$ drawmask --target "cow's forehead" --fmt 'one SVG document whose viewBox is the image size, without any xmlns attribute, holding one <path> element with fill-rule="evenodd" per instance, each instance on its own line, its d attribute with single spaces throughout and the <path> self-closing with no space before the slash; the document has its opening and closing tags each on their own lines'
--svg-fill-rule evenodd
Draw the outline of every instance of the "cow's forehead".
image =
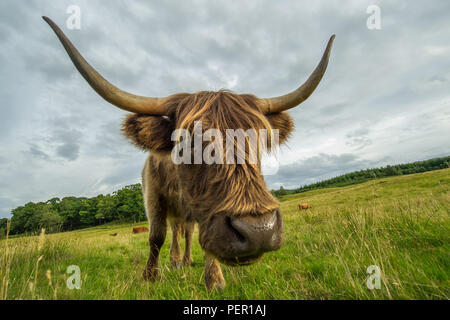
<svg viewBox="0 0 450 320">
<path fill-rule="evenodd" d="M 177 96 L 174 97 L 174 101 L 170 101 L 169 104 L 174 110 L 174 114 L 176 118 L 176 124 L 177 128 L 185 128 L 191 130 L 194 128 L 195 122 L 201 121 L 203 128 L 232 129 L 238 129 L 263 128 L 270 129 L 270 125 L 264 114 L 260 110 L 255 96 L 246 94 L 238 94 L 223 90 L 218 91 L 201 91 L 196 93 Z"/>
</svg>

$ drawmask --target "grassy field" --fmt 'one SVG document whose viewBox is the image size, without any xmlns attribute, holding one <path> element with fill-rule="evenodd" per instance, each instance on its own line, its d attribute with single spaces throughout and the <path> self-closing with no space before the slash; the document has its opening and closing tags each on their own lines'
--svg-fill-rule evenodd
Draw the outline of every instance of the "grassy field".
<svg viewBox="0 0 450 320">
<path fill-rule="evenodd" d="M 380 179 L 353 186 L 316 190 L 283 198 L 281 206 L 285 223 L 285 243 L 279 251 L 266 254 L 260 262 L 251 266 L 234 268 L 223 266 L 227 286 L 224 291 L 208 293 L 203 280 L 204 257 L 195 234 L 193 252 L 194 266 L 175 270 L 169 266 L 170 231 L 161 252 L 159 281 L 152 284 L 143 282 L 140 277 L 148 255 L 147 234 L 132 235 L 130 224 L 108 225 L 77 231 L 33 237 L 14 238 L 0 241 L 0 299 L 450 299 L 450 169 L 412 175 Z M 66 286 L 67 275 L 66 270 L 69 265 L 78 265 L 81 270 L 82 285 L 80 290 L 69 290 Z M 381 270 L 381 289 L 369 290 L 366 285 L 367 266 L 377 265 Z M 300 202 L 309 202 L 314 208 L 299 212 L 296 206 Z M 109 236 L 117 231 L 117 237 Z"/>
</svg>

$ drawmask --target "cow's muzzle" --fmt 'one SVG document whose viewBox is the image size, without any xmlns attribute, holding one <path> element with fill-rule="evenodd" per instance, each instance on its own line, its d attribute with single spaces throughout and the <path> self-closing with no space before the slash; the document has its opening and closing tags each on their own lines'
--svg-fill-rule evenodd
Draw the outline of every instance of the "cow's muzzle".
<svg viewBox="0 0 450 320">
<path fill-rule="evenodd" d="M 279 248 L 279 237 L 280 239 L 279 229 L 280 219 L 277 212 L 260 216 L 254 216 L 234 217 L 230 218 L 230 226 L 237 235 L 239 240 L 234 243 L 237 252 L 241 255 L 246 255 L 275 250 Z"/>
<path fill-rule="evenodd" d="M 209 240 L 206 250 L 214 254 L 221 262 L 232 265 L 241 265 L 250 264 L 257 261 L 265 252 L 277 250 L 281 247 L 282 241 L 283 224 L 281 215 L 278 209 L 270 213 L 257 215 L 233 216 L 226 216 L 216 217 L 212 223 L 220 225 L 220 228 L 213 228 L 220 231 L 214 234 L 214 238 Z"/>
</svg>

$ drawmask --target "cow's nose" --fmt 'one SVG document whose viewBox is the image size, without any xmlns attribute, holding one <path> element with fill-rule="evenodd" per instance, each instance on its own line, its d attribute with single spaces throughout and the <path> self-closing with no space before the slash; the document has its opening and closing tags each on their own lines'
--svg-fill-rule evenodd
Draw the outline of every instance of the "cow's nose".
<svg viewBox="0 0 450 320">
<path fill-rule="evenodd" d="M 255 215 L 249 215 L 238 217 L 230 217 L 231 226 L 240 240 L 233 243 L 235 250 L 240 256 L 244 256 L 262 253 L 267 251 L 271 251 L 279 249 L 281 245 L 281 216 L 277 209 L 273 212 L 268 214 L 253 216 Z"/>
</svg>

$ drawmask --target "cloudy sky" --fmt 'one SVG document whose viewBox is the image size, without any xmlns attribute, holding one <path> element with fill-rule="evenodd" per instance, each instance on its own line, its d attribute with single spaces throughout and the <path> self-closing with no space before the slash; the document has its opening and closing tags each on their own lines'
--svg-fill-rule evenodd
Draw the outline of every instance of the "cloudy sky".
<svg viewBox="0 0 450 320">
<path fill-rule="evenodd" d="M 296 130 L 288 144 L 281 149 L 279 174 L 267 177 L 269 188 L 294 187 L 358 169 L 419 160 L 450 154 L 450 58 L 450 2 L 446 0 L 421 2 L 415 1 L 197 1 L 107 1 L 27 1 L 1 0 L 0 5 L 0 217 L 9 217 L 11 208 L 33 201 L 44 201 L 56 196 L 92 196 L 113 191 L 125 185 L 138 182 L 146 155 L 129 144 L 120 134 L 120 124 L 126 113 L 111 106 L 97 95 L 77 72 L 51 30 L 40 16 L 49 16 L 59 25 L 89 62 L 110 81 L 125 90 L 141 95 L 164 96 L 180 91 L 217 90 L 225 87 L 239 93 L 253 93 L 261 97 L 277 96 L 295 88 L 304 81 L 316 65 L 331 34 L 337 35 L 326 75 L 316 91 L 305 103 L 290 112 L 296 122 Z M 369 29 L 367 7 L 374 4 L 381 9 L 381 30 Z M 67 27 L 68 7 L 78 5 L 81 13 L 81 28 L 71 30 Z"/>
</svg>

